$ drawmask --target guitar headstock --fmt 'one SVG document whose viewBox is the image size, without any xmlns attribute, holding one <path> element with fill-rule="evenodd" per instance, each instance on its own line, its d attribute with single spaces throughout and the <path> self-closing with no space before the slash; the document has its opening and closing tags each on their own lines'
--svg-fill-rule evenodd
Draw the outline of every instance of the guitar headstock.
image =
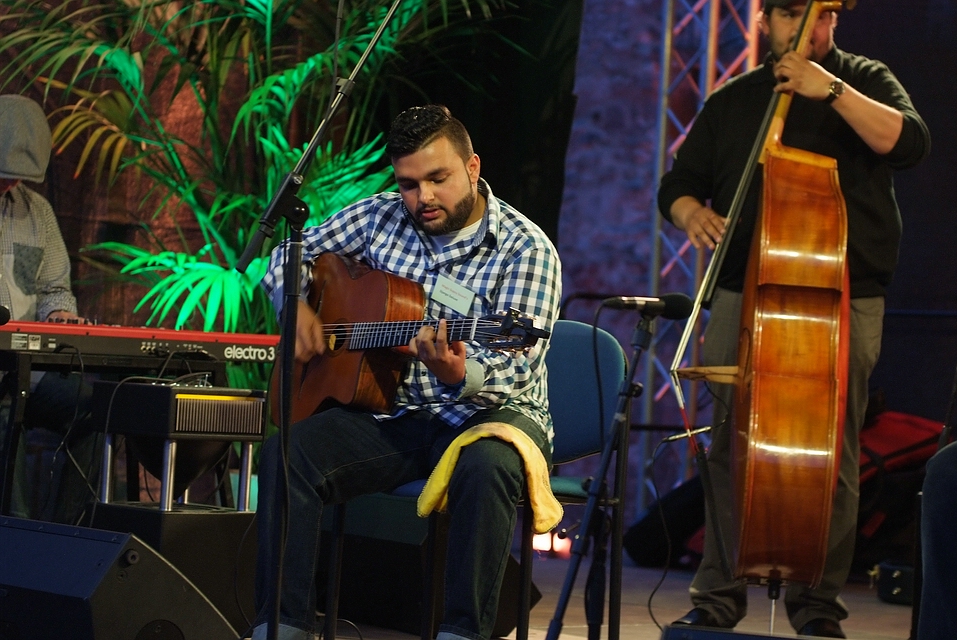
<svg viewBox="0 0 957 640">
<path fill-rule="evenodd" d="M 549 331 L 535 327 L 534 322 L 531 318 L 524 316 L 514 309 L 510 309 L 507 313 L 486 316 L 481 319 L 483 326 L 480 332 L 476 336 L 476 341 L 488 349 L 499 351 L 526 351 L 537 344 L 538 340 L 544 340 L 550 337 Z"/>
</svg>

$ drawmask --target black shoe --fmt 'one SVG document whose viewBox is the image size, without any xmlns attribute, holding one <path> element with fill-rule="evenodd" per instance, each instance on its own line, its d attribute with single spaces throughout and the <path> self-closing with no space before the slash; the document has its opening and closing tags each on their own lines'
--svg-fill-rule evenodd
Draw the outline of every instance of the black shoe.
<svg viewBox="0 0 957 640">
<path fill-rule="evenodd" d="M 825 618 L 812 619 L 798 631 L 798 635 L 805 636 L 839 638 L 847 638 L 837 621 Z"/>
<path fill-rule="evenodd" d="M 684 616 L 674 621 L 671 625 L 680 625 L 700 627 L 723 628 L 717 621 L 711 613 L 704 609 L 695 607 Z"/>
</svg>

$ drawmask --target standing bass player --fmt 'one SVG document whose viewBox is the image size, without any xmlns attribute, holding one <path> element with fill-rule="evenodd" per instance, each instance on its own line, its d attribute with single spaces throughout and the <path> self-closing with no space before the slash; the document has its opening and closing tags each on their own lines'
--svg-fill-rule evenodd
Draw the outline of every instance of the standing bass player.
<svg viewBox="0 0 957 640">
<path fill-rule="evenodd" d="M 823 577 L 818 587 L 789 586 L 785 600 L 789 620 L 800 635 L 845 638 L 839 622 L 849 615 L 839 596 L 850 570 L 857 524 L 859 444 L 858 437 L 868 399 L 868 379 L 880 351 L 885 292 L 896 265 L 902 223 L 893 188 L 893 171 L 914 166 L 930 152 L 929 131 L 900 83 L 884 64 L 839 50 L 833 43 L 838 14 L 830 10 L 821 12 L 811 31 L 809 54 L 802 56 L 791 49 L 808 4 L 803 0 L 766 0 L 760 18 L 760 29 L 769 41 L 770 53 L 762 66 L 722 85 L 707 101 L 677 155 L 672 170 L 663 177 L 658 196 L 661 214 L 684 232 L 696 249 L 714 248 L 718 242 L 730 241 L 717 281 L 704 343 L 703 365 L 732 365 L 736 363 L 744 279 L 761 190 L 759 178 L 752 181 L 736 230 L 725 240 L 726 217 L 766 110 L 776 91 L 794 95 L 782 138 L 784 145 L 835 158 L 847 213 L 850 284 L 850 360 L 845 425 Z M 689 589 L 694 609 L 673 624 L 732 629 L 747 613 L 746 583 L 742 580 L 729 581 L 722 572 L 718 542 L 708 513 L 703 560 Z M 722 532 L 732 532 L 730 455 L 732 430 L 728 415 L 732 394 L 731 385 L 717 385 L 712 446 L 707 458 Z"/>
</svg>

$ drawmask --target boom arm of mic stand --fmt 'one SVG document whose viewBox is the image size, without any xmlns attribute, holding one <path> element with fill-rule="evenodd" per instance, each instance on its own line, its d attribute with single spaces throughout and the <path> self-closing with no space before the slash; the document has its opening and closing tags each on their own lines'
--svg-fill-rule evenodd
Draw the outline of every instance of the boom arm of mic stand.
<svg viewBox="0 0 957 640">
<path fill-rule="evenodd" d="M 294 171 L 286 176 L 260 220 L 258 228 L 250 240 L 235 267 L 240 273 L 244 273 L 253 259 L 258 256 L 266 239 L 272 237 L 276 226 L 282 217 L 288 218 L 293 226 L 298 226 L 300 231 L 308 216 L 308 208 L 296 195 L 303 181 L 303 175 Z"/>
<path fill-rule="evenodd" d="M 351 92 L 355 83 L 355 79 L 387 27 L 399 6 L 402 0 L 395 0 L 357 62 L 350 76 L 345 80 L 337 83 L 338 91 L 330 104 L 325 116 L 317 128 L 310 142 L 293 171 L 288 174 L 273 199 L 260 219 L 260 224 L 237 263 L 236 268 L 240 273 L 244 273 L 251 261 L 259 254 L 266 238 L 271 237 L 286 207 L 282 206 L 289 196 L 295 196 L 314 157 L 320 143 L 325 137 L 326 130 L 338 111 L 342 102 Z"/>
</svg>

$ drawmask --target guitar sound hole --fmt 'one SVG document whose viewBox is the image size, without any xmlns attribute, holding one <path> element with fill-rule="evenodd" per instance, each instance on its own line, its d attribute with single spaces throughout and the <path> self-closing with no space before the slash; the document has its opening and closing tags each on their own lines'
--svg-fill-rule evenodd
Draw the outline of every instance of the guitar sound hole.
<svg viewBox="0 0 957 640">
<path fill-rule="evenodd" d="M 331 328 L 328 326 L 326 327 L 327 333 L 326 338 L 329 351 L 336 352 L 346 347 L 348 338 L 347 332 L 346 328 L 341 325 L 337 325 Z"/>
</svg>

